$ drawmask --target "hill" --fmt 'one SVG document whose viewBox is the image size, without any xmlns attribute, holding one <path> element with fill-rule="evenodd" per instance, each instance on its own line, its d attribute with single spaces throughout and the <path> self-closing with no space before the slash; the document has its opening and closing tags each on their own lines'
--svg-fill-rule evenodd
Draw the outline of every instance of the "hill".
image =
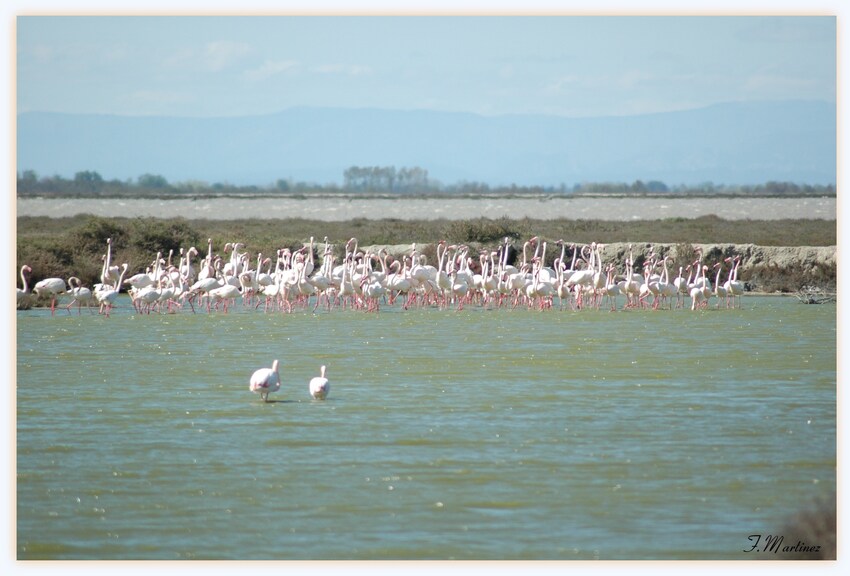
<svg viewBox="0 0 850 576">
<path fill-rule="evenodd" d="M 33 170 L 41 176 L 71 177 L 80 170 L 97 170 L 105 179 L 132 180 L 143 174 L 163 175 L 170 183 L 191 180 L 265 186 L 279 179 L 341 185 L 344 170 L 352 166 L 423 167 L 431 178 L 447 184 L 470 180 L 491 185 L 569 186 L 582 182 L 625 182 L 657 180 L 672 185 L 712 182 L 731 186 L 779 181 L 813 184 L 836 184 L 836 105 L 828 102 L 788 101 L 720 104 L 696 110 L 636 116 L 591 118 L 521 115 L 487 117 L 466 113 L 301 107 L 263 116 L 216 118 L 143 117 L 26 112 L 17 116 L 17 170 Z"/>
</svg>

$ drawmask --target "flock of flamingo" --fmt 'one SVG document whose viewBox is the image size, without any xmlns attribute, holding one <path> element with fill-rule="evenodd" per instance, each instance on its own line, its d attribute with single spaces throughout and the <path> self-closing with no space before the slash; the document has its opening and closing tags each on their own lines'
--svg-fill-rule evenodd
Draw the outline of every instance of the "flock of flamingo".
<svg viewBox="0 0 850 576">
<path fill-rule="evenodd" d="M 360 251 L 355 237 L 346 242 L 343 258 L 337 264 L 333 247 L 325 237 L 321 263 L 317 266 L 313 238 L 301 250 L 278 249 L 275 260 L 260 253 L 253 259 L 241 242 L 225 243 L 223 257 L 214 253 L 210 238 L 206 256 L 197 263 L 192 260 L 200 253 L 194 246 L 180 252 L 178 264 L 172 264 L 173 250 L 165 259 L 160 251 L 144 272 L 125 278 L 129 264 L 112 264 L 112 240 L 108 239 L 99 282 L 91 288 L 82 286 L 78 277 L 42 279 L 33 286 L 33 293 L 51 297 L 51 314 L 55 314 L 58 297 L 71 298 L 65 306 L 69 313 L 74 305 L 109 316 L 121 290 L 126 290 L 137 313 L 172 313 L 184 309 L 226 312 L 239 301 L 247 308 L 290 312 L 297 308 L 319 307 L 379 311 L 381 305 L 400 303 L 404 309 L 426 306 L 462 310 L 464 306 L 550 308 L 557 302 L 560 309 L 600 308 L 604 303 L 610 310 L 646 308 L 653 309 L 685 308 L 689 298 L 691 311 L 708 307 L 713 297 L 717 307 L 739 307 L 745 284 L 738 279 L 741 256 L 727 258 L 708 266 L 697 248 L 697 258 L 687 266 L 680 266 L 674 278 L 669 270 L 671 258 L 650 254 L 640 271 L 636 269 L 631 247 L 621 270 L 613 263 L 603 263 L 601 244 L 571 245 L 572 259 L 566 258 L 567 243 L 558 241 L 562 253 L 548 267 L 544 261 L 547 245 L 534 236 L 523 244 L 522 261 L 509 264 L 509 238 L 495 250 L 481 250 L 476 261 L 467 246 L 438 242 L 436 267 L 412 244 L 409 255 L 394 259 L 385 249 Z M 17 288 L 18 301 L 28 296 L 29 266 L 24 265 L 20 272 L 23 288 Z"/>
</svg>

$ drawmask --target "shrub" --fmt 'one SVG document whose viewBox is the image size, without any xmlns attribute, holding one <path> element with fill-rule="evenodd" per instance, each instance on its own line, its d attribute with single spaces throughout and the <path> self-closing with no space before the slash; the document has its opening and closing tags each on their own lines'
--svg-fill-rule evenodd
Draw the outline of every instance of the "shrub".
<svg viewBox="0 0 850 576">
<path fill-rule="evenodd" d="M 524 236 L 517 222 L 503 217 L 497 220 L 482 218 L 471 220 L 452 221 L 447 224 L 444 235 L 447 240 L 454 243 L 472 243 L 489 244 L 501 242 L 505 237 L 517 240 Z"/>
<path fill-rule="evenodd" d="M 107 246 L 107 239 L 112 238 L 114 246 L 121 243 L 128 233 L 126 227 L 120 225 L 113 219 L 92 216 L 84 223 L 70 232 L 70 241 L 76 252 L 92 254 L 105 253 Z"/>
<path fill-rule="evenodd" d="M 199 243 L 200 235 L 182 218 L 167 220 L 162 220 L 151 218 L 139 218 L 134 223 L 132 235 L 132 244 L 135 249 L 152 253 L 161 252 L 166 255 L 171 249 L 177 254 L 181 247 L 188 247 Z"/>
</svg>

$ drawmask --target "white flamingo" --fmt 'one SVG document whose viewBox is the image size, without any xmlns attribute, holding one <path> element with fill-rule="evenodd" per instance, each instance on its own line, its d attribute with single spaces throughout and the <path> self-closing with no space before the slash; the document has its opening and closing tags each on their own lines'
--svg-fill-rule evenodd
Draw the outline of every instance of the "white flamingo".
<svg viewBox="0 0 850 576">
<path fill-rule="evenodd" d="M 309 392 L 314 399 L 322 400 L 326 399 L 330 391 L 330 386 L 329 381 L 326 377 L 326 366 L 322 365 L 320 368 L 320 375 L 311 379 L 309 383 Z"/>
<path fill-rule="evenodd" d="M 672 259 L 668 256 L 663 257 L 663 272 L 658 285 L 662 303 L 665 301 L 669 301 L 669 307 L 672 308 L 672 297 L 677 294 L 678 289 L 674 284 L 669 281 L 669 274 L 667 262 Z"/>
<path fill-rule="evenodd" d="M 676 308 L 682 308 L 684 304 L 684 295 L 688 293 L 688 280 L 682 276 L 683 268 L 681 265 L 679 268 L 679 275 L 674 279 L 673 284 L 676 290 L 677 301 L 676 304 Z M 686 268 L 690 277 L 691 265 Z"/>
<path fill-rule="evenodd" d="M 100 313 L 104 313 L 108 318 L 113 305 L 119 294 L 120 288 L 123 278 L 127 271 L 129 266 L 127 263 L 122 263 L 122 271 L 118 279 L 113 286 L 107 286 L 94 292 L 95 298 L 100 304 Z"/>
<path fill-rule="evenodd" d="M 70 314 L 70 308 L 76 303 L 78 306 L 78 314 L 81 314 L 81 308 L 84 303 L 93 314 L 93 311 L 91 306 L 94 296 L 91 289 L 82 286 L 79 278 L 73 276 L 68 278 L 68 284 L 69 288 L 65 293 L 72 295 L 72 299 L 66 307 L 66 308 Z M 74 285 L 74 281 L 76 281 L 76 286 Z"/>
<path fill-rule="evenodd" d="M 185 252 L 185 265 L 181 259 L 180 273 L 187 284 L 192 284 L 196 277 L 196 272 L 194 267 L 191 262 L 191 256 L 198 256 L 198 250 L 193 245 Z"/>
<path fill-rule="evenodd" d="M 208 291 L 209 302 L 208 307 L 213 305 L 217 308 L 219 302 L 223 303 L 224 312 L 227 313 L 229 303 L 235 303 L 235 299 L 241 295 L 240 290 L 235 286 L 231 284 L 225 284 L 225 285 L 215 289 Z"/>
<path fill-rule="evenodd" d="M 21 268 L 20 272 L 20 276 L 22 281 L 23 288 L 16 288 L 17 296 L 17 301 L 20 302 L 28 293 L 28 283 L 26 275 L 32 272 L 31 267 L 25 264 Z"/>
<path fill-rule="evenodd" d="M 249 382 L 249 391 L 260 394 L 263 402 L 268 402 L 268 395 L 272 392 L 276 392 L 280 389 L 279 362 L 276 358 L 272 364 L 272 368 L 261 368 L 256 370 L 252 375 Z"/>
<path fill-rule="evenodd" d="M 728 309 L 729 304 L 728 297 L 728 292 L 725 286 L 721 285 L 720 278 L 722 270 L 723 262 L 717 262 L 714 266 L 717 270 L 716 279 L 715 277 L 714 294 L 717 299 L 716 307 L 719 308 L 720 306 L 720 300 L 723 299 Z"/>
<path fill-rule="evenodd" d="M 611 304 L 611 311 L 617 311 L 617 296 L 622 292 L 620 285 L 615 280 L 615 268 L 613 264 L 610 264 L 607 269 L 606 285 L 603 289 L 606 296 Z"/>
<path fill-rule="evenodd" d="M 116 279 L 117 280 L 120 274 L 118 266 L 111 266 L 112 250 L 112 238 L 107 238 L 107 252 L 101 275 L 101 282 L 105 285 L 112 285 Z"/>
<path fill-rule="evenodd" d="M 386 294 L 386 289 L 376 280 L 370 278 L 370 276 L 366 275 L 360 281 L 361 290 L 363 297 L 364 303 L 368 312 L 379 312 L 379 300 Z"/>
<path fill-rule="evenodd" d="M 705 273 L 709 267 L 706 265 L 700 266 L 698 260 L 695 264 L 698 271 L 694 283 L 689 285 L 689 291 L 692 301 L 691 310 L 695 310 L 703 305 L 707 303 L 707 296 L 705 292 L 705 286 L 706 284 Z"/>
<path fill-rule="evenodd" d="M 740 307 L 740 299 L 745 290 L 744 282 L 737 280 L 739 266 L 741 262 L 741 256 L 735 256 L 732 267 L 730 271 L 729 277 L 724 284 L 724 286 L 732 299 L 732 307 L 735 308 L 735 301 L 739 302 L 737 307 Z M 727 258 L 728 262 L 732 258 Z"/>
<path fill-rule="evenodd" d="M 33 289 L 34 293 L 40 296 L 45 295 L 49 295 L 51 298 L 51 314 L 55 316 L 55 307 L 58 294 L 64 293 L 66 285 L 64 279 L 53 277 L 51 278 L 47 278 L 36 283 Z"/>
</svg>

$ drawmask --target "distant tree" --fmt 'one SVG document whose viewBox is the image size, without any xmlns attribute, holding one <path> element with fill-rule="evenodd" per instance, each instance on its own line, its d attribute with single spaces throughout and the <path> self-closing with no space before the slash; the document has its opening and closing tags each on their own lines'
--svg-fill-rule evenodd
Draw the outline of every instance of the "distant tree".
<svg viewBox="0 0 850 576">
<path fill-rule="evenodd" d="M 288 181 L 283 179 L 278 179 L 276 182 L 276 189 L 283 192 L 287 192 L 290 190 L 290 186 Z"/>
<path fill-rule="evenodd" d="M 91 184 L 96 185 L 102 183 L 103 179 L 100 174 L 95 171 L 82 171 L 75 174 L 74 182 L 80 184 Z"/>
<path fill-rule="evenodd" d="M 647 182 L 646 187 L 650 192 L 658 193 L 663 192 L 668 192 L 669 190 L 666 184 L 663 182 L 655 180 L 650 180 L 652 181 Z"/>
<path fill-rule="evenodd" d="M 362 169 L 356 166 L 351 166 L 345 170 L 343 174 L 344 180 L 344 188 L 351 190 L 362 189 L 363 185 L 362 178 Z"/>
<path fill-rule="evenodd" d="M 163 176 L 146 173 L 138 177 L 137 182 L 139 187 L 154 189 L 168 188 L 168 182 Z"/>
<path fill-rule="evenodd" d="M 26 170 L 18 176 L 17 189 L 19 194 L 32 192 L 38 187 L 38 180 L 36 172 L 32 170 Z"/>
<path fill-rule="evenodd" d="M 99 190 L 103 183 L 103 179 L 100 174 L 94 171 L 84 171 L 75 173 L 74 182 L 74 188 L 78 191 L 93 192 Z"/>
<path fill-rule="evenodd" d="M 189 192 L 197 192 L 202 191 L 210 187 L 207 182 L 200 180 L 188 180 L 175 185 L 179 190 Z"/>
</svg>

